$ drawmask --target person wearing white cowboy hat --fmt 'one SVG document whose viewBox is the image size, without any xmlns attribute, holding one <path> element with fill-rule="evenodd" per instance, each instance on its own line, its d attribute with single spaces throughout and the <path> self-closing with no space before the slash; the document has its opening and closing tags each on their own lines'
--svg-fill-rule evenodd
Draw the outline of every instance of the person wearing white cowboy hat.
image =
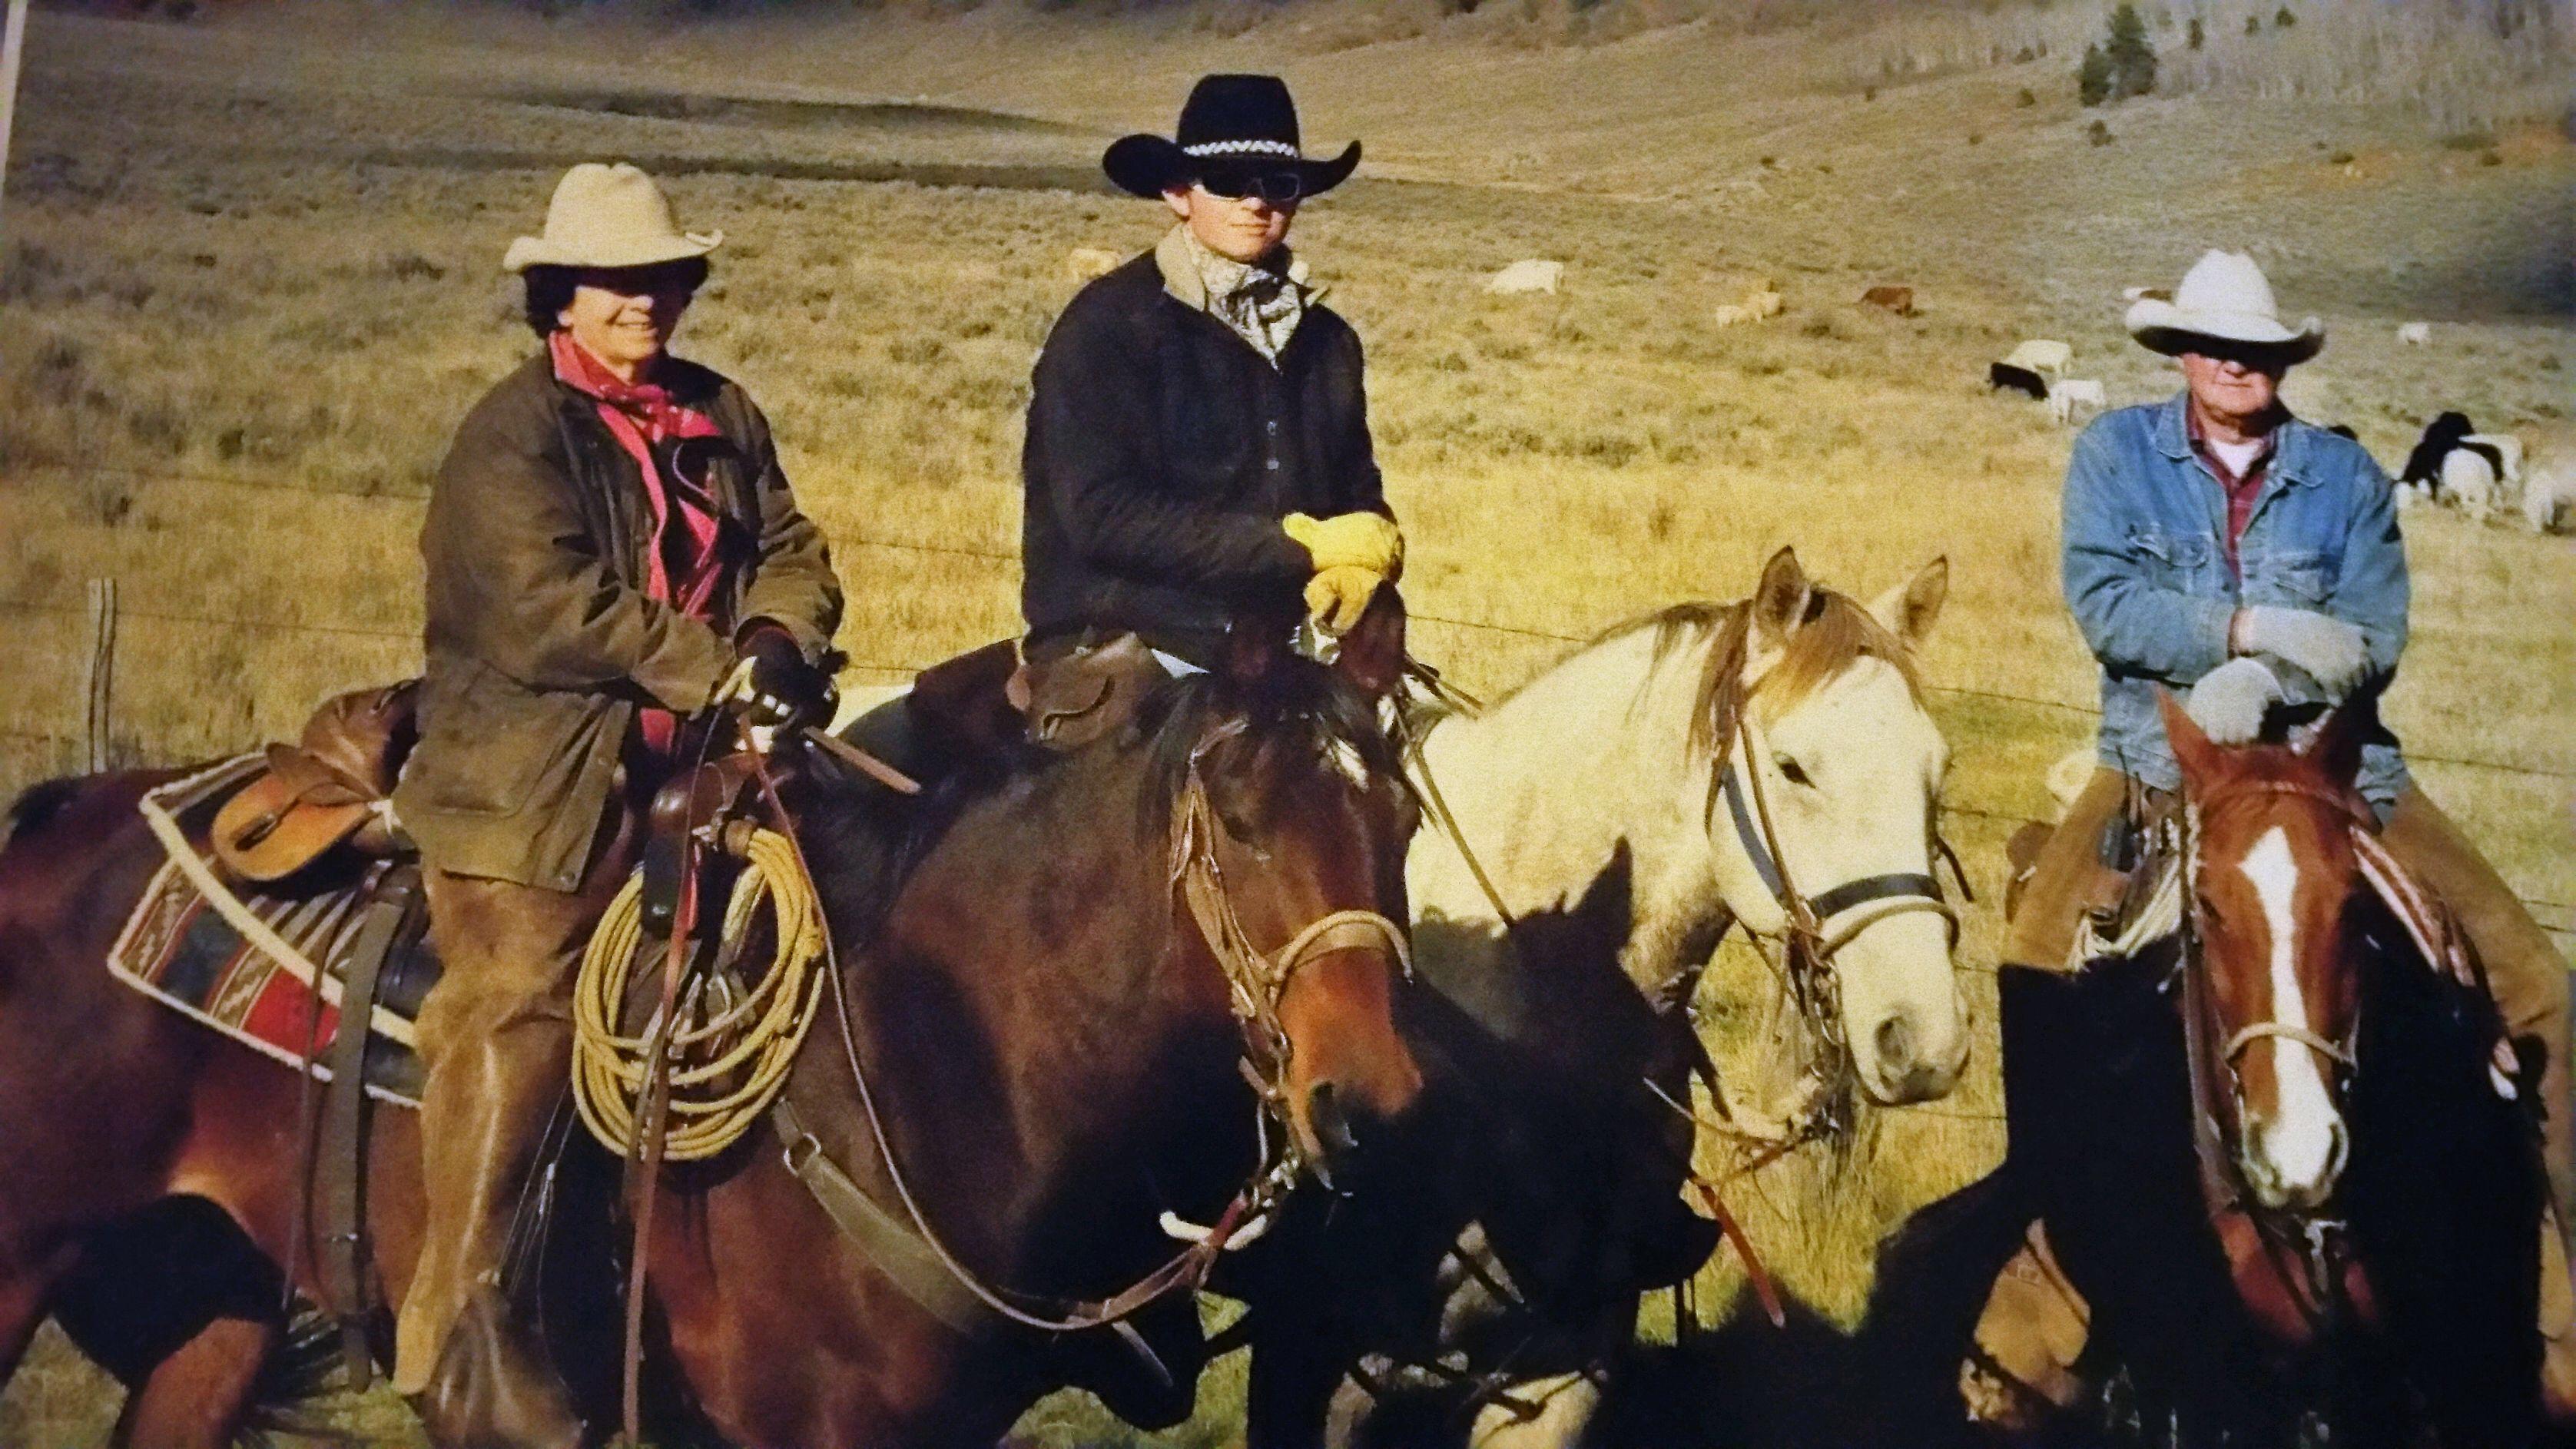
<svg viewBox="0 0 2576 1449">
<path fill-rule="evenodd" d="M 584 1431 L 561 1384 L 513 1316 L 500 1279 L 513 1216 L 566 1076 L 572 975 L 592 926 L 629 865 L 641 802 L 691 752 L 714 704 L 753 724 L 779 725 L 824 711 L 841 595 L 820 534 L 795 505 L 764 418 L 738 385 L 667 350 L 722 237 L 679 230 L 660 187 L 633 165 L 575 165 L 555 190 L 542 233 L 511 242 L 502 265 L 523 282 L 526 321 L 542 344 L 466 416 L 434 483 L 420 545 L 426 569 L 426 663 L 418 694 L 419 739 L 394 792 L 394 807 L 421 851 L 432 939 L 443 966 L 418 1018 L 426 1214 L 422 1249 L 397 1320 L 395 1378 L 441 1449 L 578 1445 Z"/>
<path fill-rule="evenodd" d="M 1106 148 L 1103 170 L 1124 191 L 1165 202 L 1175 221 L 1156 247 L 1085 286 L 1056 322 L 1036 367 L 1024 455 L 1024 611 L 1032 660 L 1133 631 L 1172 668 L 1207 667 L 1236 622 L 1307 613 L 1329 634 L 1348 630 L 1401 565 L 1402 539 L 1384 497 L 1366 419 L 1360 339 L 1322 299 L 1285 243 L 1301 204 L 1345 181 L 1360 160 L 1356 141 L 1331 158 L 1306 157 L 1290 91 L 1276 76 L 1218 74 L 1201 78 L 1182 107 L 1174 138 L 1130 134 Z"/>
<path fill-rule="evenodd" d="M 2127 311 L 2127 327 L 2143 347 L 2179 360 L 2185 386 L 2173 399 L 2106 412 L 2077 437 L 2062 497 L 2063 584 L 2070 609 L 2101 670 L 2102 719 L 2094 774 L 2032 861 L 2002 952 L 2006 980 L 2081 968 L 2078 923 L 2088 910 L 2114 905 L 2123 881 L 2101 867 L 2133 804 L 2168 809 L 2181 780 L 2156 705 L 2160 690 L 2185 698 L 2189 716 L 2217 744 L 2243 744 L 2281 726 L 2275 707 L 2313 708 L 2386 685 L 2407 641 L 2408 571 L 2391 482 L 2359 444 L 2293 415 L 2278 398 L 2284 373 L 2321 351 L 2325 331 L 2316 317 L 2286 324 L 2262 268 L 2246 253 L 2211 250 L 2192 266 L 2169 302 L 2143 298 Z M 2561 1231 L 2572 1183 L 2567 963 L 2501 877 L 2409 776 L 2398 740 L 2382 725 L 2365 747 L 2358 781 L 2392 854 L 2451 909 L 2483 962 L 2508 1032 L 2541 1048 L 2544 1157 L 2555 1213 L 2543 1233 L 2541 1303 L 2545 1389 L 2554 1415 L 2576 1409 L 2576 1322 Z M 2054 1366 L 2019 1356 L 2033 1344 L 2084 1340 L 2082 1305 L 2021 1293 L 1992 1299 L 1978 1337 L 1990 1356 L 2028 1384 L 2054 1375 Z M 2084 1083 L 2051 1082 L 2031 1095 L 2081 1102 Z M 2007 1101 L 2007 1112 L 2052 1109 Z"/>
</svg>

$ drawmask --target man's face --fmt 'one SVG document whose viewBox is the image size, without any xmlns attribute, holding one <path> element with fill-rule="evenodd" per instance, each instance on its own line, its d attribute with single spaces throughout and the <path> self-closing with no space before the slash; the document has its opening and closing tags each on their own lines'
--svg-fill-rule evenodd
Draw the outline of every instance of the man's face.
<svg viewBox="0 0 2576 1449">
<path fill-rule="evenodd" d="M 1163 193 L 1168 204 L 1202 245 L 1218 255 L 1245 264 L 1257 262 L 1284 244 L 1299 203 L 1295 171 L 1214 177 Z"/>
<path fill-rule="evenodd" d="M 694 267 L 675 266 L 585 270 L 579 275 L 571 302 L 560 312 L 558 320 L 584 349 L 613 368 L 628 372 L 643 368 L 662 353 L 691 298 L 698 272 Z"/>
<path fill-rule="evenodd" d="M 2234 423 L 2259 419 L 2272 410 L 2287 364 L 2276 355 L 2268 356 L 2257 350 L 2213 349 L 2218 354 L 2196 351 L 2182 353 L 2179 360 L 2193 399 L 2205 416 Z"/>
</svg>

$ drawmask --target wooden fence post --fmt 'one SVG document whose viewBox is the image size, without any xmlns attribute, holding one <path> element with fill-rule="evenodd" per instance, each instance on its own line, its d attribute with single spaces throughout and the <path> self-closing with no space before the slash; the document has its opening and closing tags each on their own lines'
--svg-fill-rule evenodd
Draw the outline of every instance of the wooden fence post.
<svg viewBox="0 0 2576 1449">
<path fill-rule="evenodd" d="M 0 180 L 4 180 L 8 161 L 9 141 L 19 79 L 28 0 L 8 0 L 5 25 L 0 27 Z"/>
<path fill-rule="evenodd" d="M 87 677 L 86 768 L 89 773 L 102 773 L 111 767 L 111 700 L 116 622 L 116 581 L 112 578 L 91 579 L 87 587 L 91 643 Z"/>
</svg>

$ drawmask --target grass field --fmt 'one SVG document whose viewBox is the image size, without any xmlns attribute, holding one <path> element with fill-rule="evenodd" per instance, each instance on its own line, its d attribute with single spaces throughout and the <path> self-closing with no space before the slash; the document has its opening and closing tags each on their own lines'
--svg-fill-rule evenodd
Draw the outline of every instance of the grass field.
<svg viewBox="0 0 2576 1449">
<path fill-rule="evenodd" d="M 131 760 L 214 754 L 287 732 L 317 697 L 415 666 L 420 500 L 455 419 L 529 344 L 496 261 L 571 160 L 629 156 L 668 176 L 687 222 L 730 237 L 680 348 L 742 378 L 773 418 L 800 496 L 831 536 L 854 603 L 842 642 L 877 681 L 1014 629 L 1018 422 L 1033 352 L 1070 291 L 1066 249 L 1149 245 L 1158 211 L 1103 190 L 1094 162 L 1110 136 L 1160 126 L 1202 69 L 1280 69 L 1299 87 L 1310 148 L 1365 138 L 1363 178 L 1306 211 L 1296 239 L 1369 346 L 1373 419 L 1392 499 L 1408 526 L 1418 649 L 1476 689 L 1505 688 L 1610 621 L 1682 597 L 1737 596 L 1782 541 L 1830 581 L 1873 592 L 1946 552 L 1954 591 L 1926 663 L 1954 754 L 1952 831 L 1981 889 L 1961 960 L 1991 964 L 2002 836 L 2043 806 L 2046 763 L 2089 736 L 2087 663 L 2054 593 L 2055 497 L 2068 439 L 2036 406 L 1985 394 L 1983 365 L 2021 337 L 2063 337 L 2118 404 L 2162 396 L 2175 377 L 2120 334 L 2121 286 L 2170 283 L 2204 245 L 2254 249 L 2293 313 L 2322 313 L 2332 340 L 2290 396 L 2394 463 L 2439 408 L 2568 447 L 2576 346 L 2566 33 L 2421 24 L 2436 7 L 2311 0 L 2296 28 L 2243 35 L 2247 5 L 2168 6 L 2208 19 L 2204 52 L 2161 29 L 2170 91 L 2098 114 L 2075 106 L 2070 70 L 2101 8 L 1811 7 L 1489 4 L 1467 17 L 1372 0 L 1256 8 L 1224 2 L 1133 16 L 780 11 L 718 27 L 616 16 L 319 4 L 181 26 L 40 13 L 32 26 L 0 259 L 0 654 L 0 788 L 68 766 L 81 716 L 85 580 L 120 581 L 115 746 Z M 2576 544 L 2414 514 L 2415 639 L 2389 708 L 2425 779 L 2554 928 L 2576 927 Z M 1792 1292 L 1837 1323 L 1862 1310 L 1867 1248 L 1910 1208 L 1982 1171 L 1999 1148 L 1989 978 L 1968 974 L 1982 1044 L 1967 1088 L 1940 1106 L 1874 1116 L 1847 1167 L 1775 1167 L 1737 1207 Z M 0 1396 L 0 1445 L 96 1443 L 114 1399 L 57 1347 Z M 1529 255 L 1567 262 L 1558 297 L 1486 298 L 1481 276 Z M 1728 331 L 1709 314 L 1767 277 L 1787 295 L 1785 317 Z M 1023 1428 L 1048 1445 L 1097 1441 L 1097 1419 L 1052 1405 Z M 1874 282 L 1912 284 L 1922 314 L 1901 320 L 1854 305 Z M 1719 1022 L 1729 1065 L 1754 1075 L 1756 1024 L 1740 1012 Z M 1719 994 L 1755 995 L 1750 961 L 1728 958 Z M 1220 1411 L 1167 1444 L 1228 1443 Z M 2400 347 L 2397 322 L 2434 321 L 2433 346 Z"/>
</svg>

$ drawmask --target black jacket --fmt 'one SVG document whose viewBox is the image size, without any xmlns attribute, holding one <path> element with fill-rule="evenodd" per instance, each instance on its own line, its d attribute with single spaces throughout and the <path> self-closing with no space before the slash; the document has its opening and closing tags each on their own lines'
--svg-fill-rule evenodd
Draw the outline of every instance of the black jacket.
<svg viewBox="0 0 2576 1449">
<path fill-rule="evenodd" d="M 1255 613 L 1294 617 L 1310 568 L 1307 553 L 1278 528 L 1284 515 L 1386 510 L 1367 427 L 1359 339 L 1343 318 L 1312 301 L 1276 366 L 1225 326 L 1167 291 L 1155 254 L 1148 252 L 1087 285 L 1060 316 L 1037 363 L 1024 452 L 1024 609 L 1032 644 L 1087 628 L 1136 631 L 1154 646 L 1195 662 L 1211 662 L 1230 620 Z"/>
</svg>

